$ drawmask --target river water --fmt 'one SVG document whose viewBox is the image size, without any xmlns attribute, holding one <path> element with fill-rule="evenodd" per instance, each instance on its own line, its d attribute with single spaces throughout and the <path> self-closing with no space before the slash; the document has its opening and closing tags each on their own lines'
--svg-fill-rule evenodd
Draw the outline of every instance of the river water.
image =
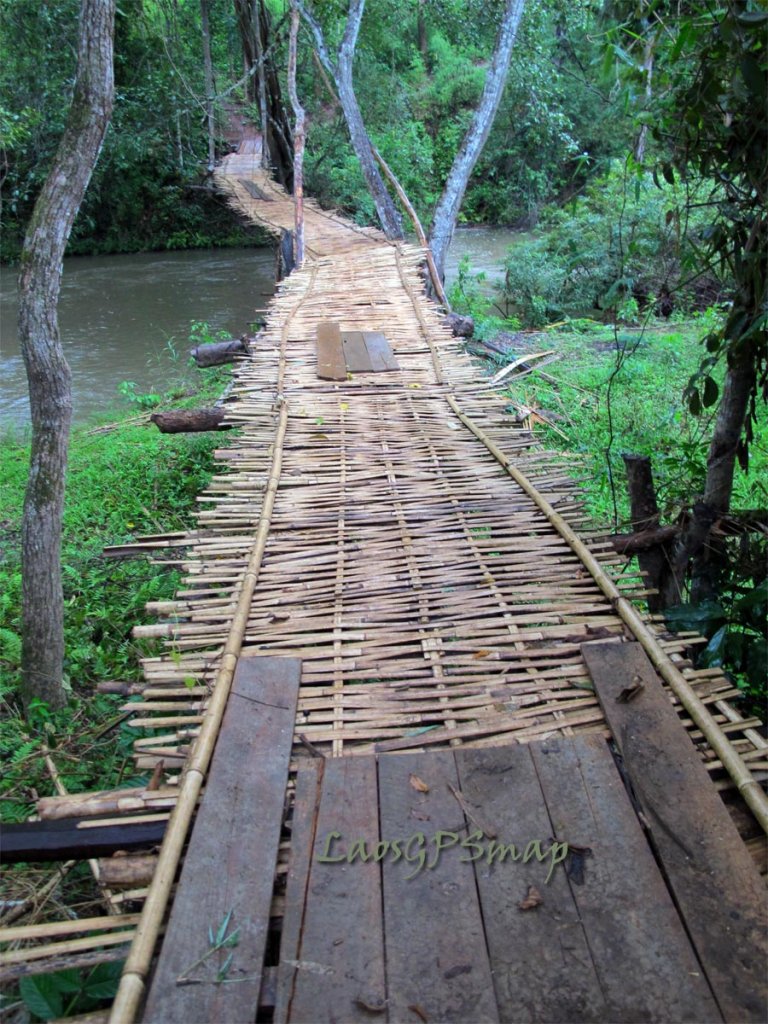
<svg viewBox="0 0 768 1024">
<path fill-rule="evenodd" d="M 73 374 L 74 421 L 79 423 L 128 404 L 119 389 L 122 382 L 133 382 L 137 394 L 163 391 L 171 384 L 203 372 L 187 365 L 191 322 L 207 322 L 212 330 L 237 336 L 246 331 L 268 302 L 274 290 L 275 256 L 271 248 L 259 248 L 66 258 L 64 269 L 59 315 L 63 344 Z M 0 426 L 23 427 L 28 421 L 27 383 L 17 336 L 16 269 L 0 266 Z M 515 234 L 503 228 L 458 229 L 447 260 L 446 284 L 454 281 L 460 257 L 467 252 L 474 272 L 485 271 L 490 279 L 502 276 L 501 265 Z"/>
</svg>

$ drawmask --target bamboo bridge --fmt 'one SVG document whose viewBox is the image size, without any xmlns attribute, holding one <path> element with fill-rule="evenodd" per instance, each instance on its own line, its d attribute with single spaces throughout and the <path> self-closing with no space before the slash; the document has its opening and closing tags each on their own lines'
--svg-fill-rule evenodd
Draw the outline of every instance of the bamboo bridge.
<svg viewBox="0 0 768 1024">
<path fill-rule="evenodd" d="M 143 541 L 162 561 L 182 561 L 186 582 L 174 601 L 150 605 L 159 624 L 136 627 L 136 636 L 159 638 L 163 652 L 144 661 L 144 682 L 125 706 L 137 731 L 135 766 L 153 778 L 144 788 L 42 799 L 40 819 L 77 823 L 80 834 L 130 826 L 139 838 L 93 860 L 108 912 L 101 917 L 3 928 L 3 978 L 126 958 L 110 1021 L 316 1021 L 763 1021 L 766 1015 L 764 842 L 768 745 L 756 720 L 744 719 L 731 701 L 739 692 L 718 669 L 694 670 L 686 656 L 696 636 L 670 633 L 635 609 L 645 583 L 606 543 L 585 539 L 571 457 L 541 449 L 479 372 L 422 286 L 423 251 L 305 203 L 306 261 L 279 286 L 261 335 L 237 369 L 225 409 L 236 434 L 216 455 L 221 469 L 201 496 L 196 530 Z M 294 226 L 294 204 L 261 167 L 258 145 L 248 141 L 219 165 L 215 182 L 239 213 L 278 235 Z"/>
</svg>

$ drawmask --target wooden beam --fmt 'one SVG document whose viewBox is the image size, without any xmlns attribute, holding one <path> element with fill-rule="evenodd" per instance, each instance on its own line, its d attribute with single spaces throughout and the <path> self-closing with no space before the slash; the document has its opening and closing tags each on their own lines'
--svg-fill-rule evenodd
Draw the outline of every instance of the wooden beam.
<svg viewBox="0 0 768 1024">
<path fill-rule="evenodd" d="M 753 1022 L 768 1020 L 768 991 L 765 968 L 768 958 L 765 930 L 767 893 L 751 857 L 657 675 L 639 643 L 594 643 L 585 644 L 581 648 L 609 725 L 613 733 L 654 844 L 700 960 L 726 1021 Z"/>
<path fill-rule="evenodd" d="M 5 864 L 28 861 L 43 862 L 70 860 L 83 860 L 110 855 L 119 849 L 129 851 L 149 848 L 162 842 L 168 821 L 159 821 L 132 823 L 128 816 L 119 824 L 90 827 L 94 822 L 89 821 L 89 827 L 83 827 L 80 819 L 49 820 L 3 825 L 0 852 L 0 861 Z"/>
<path fill-rule="evenodd" d="M 143 1021 L 186 1024 L 191 1021 L 254 1021 L 261 985 L 296 708 L 301 662 L 293 658 L 240 656 L 204 794 L 191 837 L 158 964 L 148 994 Z M 226 923 L 225 936 L 237 935 L 230 945 L 211 952 L 218 932 Z"/>
</svg>

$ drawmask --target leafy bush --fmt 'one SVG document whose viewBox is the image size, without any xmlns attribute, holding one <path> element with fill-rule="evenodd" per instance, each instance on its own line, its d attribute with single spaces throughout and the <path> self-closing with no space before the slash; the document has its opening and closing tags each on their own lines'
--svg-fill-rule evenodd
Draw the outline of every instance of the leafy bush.
<svg viewBox="0 0 768 1024">
<path fill-rule="evenodd" d="M 672 180 L 655 183 L 651 175 L 630 163 L 615 163 L 608 174 L 591 185 L 586 192 L 563 209 L 550 212 L 543 223 L 547 233 L 541 238 L 518 244 L 511 250 L 506 265 L 504 297 L 530 326 L 539 326 L 568 314 L 579 315 L 595 309 L 611 309 L 617 318 L 632 323 L 643 309 L 660 304 L 668 314 L 673 306 L 684 309 L 699 306 L 703 294 L 708 300 L 718 295 L 723 285 L 713 278 L 685 280 L 690 276 L 698 235 L 705 230 L 709 217 L 705 210 L 690 211 L 690 203 L 709 198 L 701 185 Z"/>
</svg>

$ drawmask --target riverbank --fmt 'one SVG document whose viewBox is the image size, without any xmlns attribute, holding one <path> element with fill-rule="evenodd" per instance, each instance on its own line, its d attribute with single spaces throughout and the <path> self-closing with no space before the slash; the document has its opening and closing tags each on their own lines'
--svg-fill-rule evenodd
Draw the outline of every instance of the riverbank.
<svg viewBox="0 0 768 1024">
<path fill-rule="evenodd" d="M 104 546 L 131 542 L 139 535 L 187 529 L 193 523 L 197 497 L 213 471 L 213 452 L 226 435 L 221 433 L 163 435 L 134 408 L 128 407 L 108 417 L 114 422 L 106 426 L 87 425 L 74 429 L 71 440 L 62 543 L 66 657 L 64 671 L 71 693 L 70 706 L 52 717 L 44 706 L 33 708 L 28 724 L 22 719 L 18 700 L 21 590 L 20 551 L 21 513 L 29 459 L 28 443 L 8 433 L 0 439 L 0 633 L 0 758 L 5 764 L 0 792 L 3 821 L 24 820 L 33 810 L 36 795 L 50 792 L 51 781 L 40 753 L 44 742 L 50 746 L 64 785 L 74 791 L 115 786 L 131 781 L 128 755 L 136 732 L 122 726 L 121 698 L 96 694 L 96 683 L 106 680 L 138 680 L 140 658 L 150 651 L 148 643 L 131 638 L 133 625 L 148 620 L 143 606 L 149 601 L 172 598 L 181 577 L 176 567 L 152 565 L 146 558 L 107 560 L 102 556 Z M 171 386 L 162 406 L 187 407 L 213 403 L 228 382 L 228 371 L 197 371 L 197 387 L 186 387 L 183 397 Z"/>
</svg>

